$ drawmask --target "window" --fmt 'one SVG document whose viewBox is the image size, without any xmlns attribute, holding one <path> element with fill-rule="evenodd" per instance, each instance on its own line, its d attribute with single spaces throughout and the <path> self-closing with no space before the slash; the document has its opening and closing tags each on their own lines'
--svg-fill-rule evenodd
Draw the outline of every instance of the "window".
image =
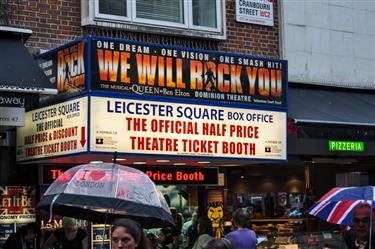
<svg viewBox="0 0 375 249">
<path fill-rule="evenodd" d="M 136 7 L 136 18 L 141 18 L 155 20 L 184 24 L 184 7 L 182 1 L 160 0 L 137 0 L 135 5 Z"/>
<path fill-rule="evenodd" d="M 86 0 L 91 7 L 92 2 L 94 5 L 89 9 L 94 11 L 94 15 L 90 15 L 93 22 L 104 22 L 130 24 L 138 26 L 146 26 L 186 30 L 199 31 L 206 31 L 217 34 L 222 32 L 222 8 L 224 5 L 222 0 L 93 0 Z"/>
<path fill-rule="evenodd" d="M 103 0 L 99 1 L 99 13 L 107 15 L 123 16 L 126 17 L 127 15 L 127 10 L 126 1 L 110 0 Z"/>
<path fill-rule="evenodd" d="M 204 0 L 193 0 L 192 3 L 193 13 L 192 11 L 193 16 L 192 21 L 193 19 L 193 25 L 198 26 L 202 26 L 206 27 L 217 28 L 217 10 L 216 1 Z"/>
</svg>

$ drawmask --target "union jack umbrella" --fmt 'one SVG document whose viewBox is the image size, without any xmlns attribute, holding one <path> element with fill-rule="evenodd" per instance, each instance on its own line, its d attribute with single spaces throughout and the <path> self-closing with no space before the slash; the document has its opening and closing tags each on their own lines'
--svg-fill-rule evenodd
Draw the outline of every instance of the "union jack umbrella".
<svg viewBox="0 0 375 249">
<path fill-rule="evenodd" d="M 336 187 L 331 190 L 326 194 L 315 204 L 307 212 L 312 215 L 320 218 L 330 223 L 339 224 L 352 225 L 352 212 L 354 208 L 360 203 L 366 203 L 370 204 L 374 209 L 375 205 L 375 187 L 371 186 L 363 186 L 359 187 Z"/>
</svg>

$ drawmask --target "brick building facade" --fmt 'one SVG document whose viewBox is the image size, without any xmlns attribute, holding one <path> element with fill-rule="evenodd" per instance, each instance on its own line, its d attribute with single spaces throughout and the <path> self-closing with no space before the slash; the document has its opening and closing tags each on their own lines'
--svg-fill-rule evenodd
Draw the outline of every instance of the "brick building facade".
<svg viewBox="0 0 375 249">
<path fill-rule="evenodd" d="M 278 1 L 274 1 L 274 26 L 272 27 L 236 22 L 235 17 L 235 0 L 227 0 L 225 4 L 226 36 L 224 39 L 201 39 L 198 37 L 180 36 L 176 36 L 172 34 L 161 35 L 149 33 L 129 31 L 117 29 L 110 29 L 103 27 L 95 27 L 81 26 L 81 1 L 71 0 L 56 0 L 20 1 L 10 0 L 10 25 L 33 30 L 33 34 L 26 44 L 30 49 L 32 53 L 39 53 L 40 49 L 47 50 L 88 34 L 92 34 L 109 37 L 113 37 L 126 39 L 195 48 L 253 55 L 278 58 L 280 54 L 279 51 L 279 19 Z"/>
</svg>

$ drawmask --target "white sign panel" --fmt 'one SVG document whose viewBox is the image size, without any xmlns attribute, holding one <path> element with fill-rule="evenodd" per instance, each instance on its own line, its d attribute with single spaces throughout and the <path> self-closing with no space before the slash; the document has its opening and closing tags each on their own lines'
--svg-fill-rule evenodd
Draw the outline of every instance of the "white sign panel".
<svg viewBox="0 0 375 249">
<path fill-rule="evenodd" d="M 272 26 L 274 25 L 273 8 L 273 0 L 236 0 L 236 21 L 240 22 L 257 24 L 261 25 Z"/>
<path fill-rule="evenodd" d="M 21 161 L 69 154 L 80 152 L 87 151 L 87 116 L 88 104 L 87 97 L 76 99 L 28 112 L 25 115 L 25 126 L 17 129 L 17 161 Z"/>
<path fill-rule="evenodd" d="M 137 100 L 96 97 L 91 97 L 91 110 L 92 116 L 90 126 L 90 150 L 94 152 L 112 152 L 172 155 L 208 156 L 231 158 L 262 159 L 273 159 L 286 160 L 286 113 L 282 112 L 222 107 Z"/>
<path fill-rule="evenodd" d="M 23 126 L 25 122 L 24 118 L 25 112 L 24 108 L 20 107 L 0 107 L 0 126 Z"/>
</svg>

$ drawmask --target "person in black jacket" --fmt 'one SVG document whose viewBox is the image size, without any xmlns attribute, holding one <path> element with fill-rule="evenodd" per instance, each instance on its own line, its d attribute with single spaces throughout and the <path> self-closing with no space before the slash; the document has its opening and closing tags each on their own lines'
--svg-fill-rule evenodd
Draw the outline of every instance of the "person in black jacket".
<svg viewBox="0 0 375 249">
<path fill-rule="evenodd" d="M 366 203 L 359 203 L 353 210 L 352 225 L 352 229 L 344 235 L 344 238 L 348 249 L 375 249 L 375 218 L 374 211 L 370 205 Z"/>
<path fill-rule="evenodd" d="M 88 240 L 86 231 L 78 226 L 77 222 L 74 218 L 68 217 L 62 217 L 62 229 L 56 229 L 48 238 L 44 244 L 42 248 L 47 249 L 54 247 L 55 243 L 58 243 L 60 249 L 88 249 Z"/>
<path fill-rule="evenodd" d="M 37 227 L 35 222 L 31 223 L 29 223 L 21 227 L 17 232 L 10 235 L 3 246 L 3 249 L 29 249 L 33 248 L 34 244 L 35 236 L 37 231 Z"/>
</svg>

